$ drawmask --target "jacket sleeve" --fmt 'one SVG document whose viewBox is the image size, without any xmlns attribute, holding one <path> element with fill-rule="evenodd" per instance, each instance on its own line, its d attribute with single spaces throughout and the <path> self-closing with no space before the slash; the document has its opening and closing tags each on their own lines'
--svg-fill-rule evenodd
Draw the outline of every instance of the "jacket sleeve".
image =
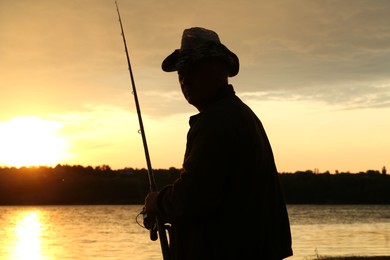
<svg viewBox="0 0 390 260">
<path fill-rule="evenodd" d="M 218 211 L 218 207 L 224 198 L 224 186 L 231 171 L 234 171 L 236 139 L 233 129 L 226 124 L 223 120 L 201 120 L 193 126 L 188 134 L 186 153 L 183 165 L 183 171 L 180 177 L 173 184 L 163 188 L 160 192 L 158 198 L 158 204 L 161 215 L 165 217 L 168 223 L 184 217 L 193 221 L 208 217 L 214 212 Z"/>
</svg>

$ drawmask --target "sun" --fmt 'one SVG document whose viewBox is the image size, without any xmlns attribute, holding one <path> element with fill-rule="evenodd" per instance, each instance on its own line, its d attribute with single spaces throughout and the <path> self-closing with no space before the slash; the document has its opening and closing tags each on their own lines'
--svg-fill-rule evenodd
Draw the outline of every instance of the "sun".
<svg viewBox="0 0 390 260">
<path fill-rule="evenodd" d="M 69 144 L 64 138 L 60 136 L 59 131 L 63 124 L 63 123 L 55 121 L 42 119 L 35 116 L 28 116 L 24 117 L 16 117 L 4 122 L 0 122 L 0 165 L 7 166 L 21 167 L 22 166 L 52 166 L 57 164 L 67 156 Z"/>
</svg>

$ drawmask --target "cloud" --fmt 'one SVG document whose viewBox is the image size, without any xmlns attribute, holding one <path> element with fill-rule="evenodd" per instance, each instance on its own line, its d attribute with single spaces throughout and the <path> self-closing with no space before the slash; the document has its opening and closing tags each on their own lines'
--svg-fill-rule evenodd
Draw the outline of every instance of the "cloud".
<svg viewBox="0 0 390 260">
<path fill-rule="evenodd" d="M 390 56 L 390 18 L 387 14 L 390 7 L 390 2 L 382 1 L 302 1 L 296 2 L 290 1 L 279 4 L 280 10 L 276 10 L 278 21 L 272 19 L 273 13 L 268 16 L 271 22 L 268 29 L 262 26 L 258 29 L 251 27 L 254 37 L 245 39 L 239 44 L 238 52 L 241 58 L 241 73 L 236 81 L 238 89 L 246 92 L 253 92 L 258 98 L 298 99 L 315 100 L 326 104 L 358 109 L 366 107 L 388 107 L 390 102 L 388 81 L 390 82 L 389 64 Z M 259 96 L 255 93 L 264 93 Z"/>
<path fill-rule="evenodd" d="M 390 38 L 390 16 L 386 14 L 390 8 L 390 1 L 349 0 L 337 1 L 262 1 L 250 0 L 237 2 L 232 0 L 216 1 L 197 0 L 185 2 L 175 0 L 155 1 L 119 1 L 130 56 L 143 110 L 147 114 L 158 116 L 173 114 L 183 109 L 187 112 L 193 111 L 179 95 L 176 76 L 162 73 L 160 66 L 163 59 L 180 45 L 180 39 L 183 29 L 192 26 L 203 26 L 216 30 L 225 44 L 239 56 L 241 64 L 240 74 L 231 80 L 238 92 L 259 93 L 286 98 L 299 96 L 308 99 L 315 98 L 327 104 L 343 103 L 352 106 L 360 99 L 366 100 L 366 104 L 373 107 L 388 107 L 388 87 L 384 87 L 389 80 Z M 128 106 L 129 80 L 125 55 L 114 3 L 109 1 L 56 1 L 39 0 L 35 1 L 0 2 L 0 31 L 2 38 L 0 45 L 0 74 L 2 78 L 0 94 L 5 98 L 5 110 L 19 110 L 23 104 L 30 108 L 37 104 L 46 104 L 57 112 L 82 109 L 87 103 L 98 103 L 123 107 Z M 27 99 L 19 93 L 33 93 Z M 39 110 L 46 110 L 46 105 Z"/>
<path fill-rule="evenodd" d="M 288 101 L 309 101 L 313 103 L 322 103 L 334 109 L 354 109 L 377 108 L 390 108 L 390 82 L 381 84 L 373 85 L 365 85 L 364 83 L 358 84 L 354 84 L 347 86 L 338 87 L 332 86 L 324 86 L 320 88 L 310 88 L 296 89 L 293 91 L 280 90 L 276 91 L 250 92 L 242 92 L 241 97 L 246 100 L 252 102 L 281 101 L 279 102 Z"/>
</svg>

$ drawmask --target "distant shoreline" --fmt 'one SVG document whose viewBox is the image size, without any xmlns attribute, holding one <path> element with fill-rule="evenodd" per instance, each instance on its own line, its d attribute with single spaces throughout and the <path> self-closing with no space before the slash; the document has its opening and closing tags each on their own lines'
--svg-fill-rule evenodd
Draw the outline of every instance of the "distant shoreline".
<svg viewBox="0 0 390 260">
<path fill-rule="evenodd" d="M 149 184 L 147 170 L 127 168 L 120 170 L 113 170 L 107 165 L 96 167 L 85 167 L 78 165 L 73 166 L 65 165 L 57 165 L 56 167 L 16 168 L 0 168 L 0 205 L 124 205 L 143 204 L 145 196 L 149 193 Z M 342 173 L 334 174 L 306 171 L 291 173 L 280 173 L 279 177 L 285 199 L 287 204 L 328 205 L 343 205 L 347 204 L 356 205 L 390 205 L 390 175 L 386 172 L 370 171 L 353 174 L 349 173 Z M 156 183 L 159 188 L 172 183 L 180 176 L 181 170 L 174 168 L 168 169 L 154 169 Z"/>
</svg>

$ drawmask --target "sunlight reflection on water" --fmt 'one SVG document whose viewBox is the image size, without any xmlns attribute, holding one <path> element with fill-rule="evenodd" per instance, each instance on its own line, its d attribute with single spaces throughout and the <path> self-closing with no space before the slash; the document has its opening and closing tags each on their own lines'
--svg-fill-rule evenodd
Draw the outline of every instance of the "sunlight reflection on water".
<svg viewBox="0 0 390 260">
<path fill-rule="evenodd" d="M 76 259 L 117 259 L 152 260 L 161 258 L 159 244 L 150 241 L 148 231 L 141 228 L 135 222 L 135 217 L 143 206 L 69 206 L 9 207 L 0 206 L 0 260 L 27 260 Z"/>
<path fill-rule="evenodd" d="M 13 258 L 18 259 L 44 259 L 41 253 L 41 241 L 40 239 L 42 231 L 42 224 L 40 221 L 40 211 L 27 211 L 15 217 L 18 219 L 15 227 L 16 241 Z"/>
</svg>

